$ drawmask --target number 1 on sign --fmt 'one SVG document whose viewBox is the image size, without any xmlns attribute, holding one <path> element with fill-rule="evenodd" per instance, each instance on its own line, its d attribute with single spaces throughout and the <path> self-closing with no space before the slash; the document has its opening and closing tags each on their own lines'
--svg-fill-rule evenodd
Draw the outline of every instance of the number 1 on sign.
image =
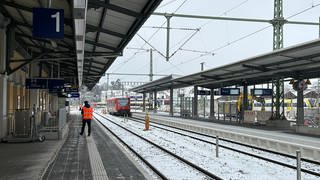
<svg viewBox="0 0 320 180">
<path fill-rule="evenodd" d="M 55 18 L 56 20 L 56 32 L 60 32 L 60 12 L 56 12 L 55 14 L 51 15 L 51 18 Z"/>
</svg>

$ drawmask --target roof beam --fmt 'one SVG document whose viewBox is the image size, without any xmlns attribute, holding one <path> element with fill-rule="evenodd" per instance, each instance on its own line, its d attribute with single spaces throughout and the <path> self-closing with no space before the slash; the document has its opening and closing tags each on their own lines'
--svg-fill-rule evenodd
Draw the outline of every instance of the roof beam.
<svg viewBox="0 0 320 180">
<path fill-rule="evenodd" d="M 219 80 L 223 79 L 221 77 L 217 76 L 213 76 L 203 75 L 202 73 L 201 77 L 203 77 L 207 79 Z"/>
<path fill-rule="evenodd" d="M 100 1 L 96 0 L 89 0 L 88 3 L 88 8 L 95 8 L 104 7 L 104 8 L 112 10 L 123 14 L 137 18 L 143 18 L 144 16 L 144 15 L 128 9 L 115 5 L 108 3 L 104 3 Z"/>
<path fill-rule="evenodd" d="M 125 39 L 128 37 L 124 34 L 123 34 L 109 30 L 105 29 L 101 27 L 93 26 L 95 25 L 86 24 L 86 31 L 89 32 L 97 31 L 98 32 L 103 32 L 103 33 L 118 37 L 124 39 Z"/>
<path fill-rule="evenodd" d="M 100 47 L 108 49 L 115 51 L 117 51 L 117 48 L 107 45 L 100 43 L 99 43 L 86 39 L 85 41 L 86 43 L 94 45 Z"/>
<path fill-rule="evenodd" d="M 189 85 L 191 86 L 195 85 L 192 83 L 178 80 L 174 80 L 172 81 L 176 82 Z"/>
<path fill-rule="evenodd" d="M 23 37 L 29 38 L 31 40 L 39 41 L 43 42 L 50 43 L 50 41 L 43 39 L 34 39 L 32 36 L 20 33 L 17 33 L 16 31 L 16 35 Z M 70 46 L 67 46 L 57 43 L 58 47 L 60 46 L 61 47 L 69 49 L 71 51 L 75 50 L 74 49 L 70 49 Z M 71 48 L 73 48 L 72 46 Z"/>
<path fill-rule="evenodd" d="M 243 67 L 248 68 L 255 70 L 260 70 L 258 71 L 266 72 L 272 70 L 272 69 L 264 67 L 265 66 L 252 65 L 246 64 L 242 64 Z"/>
<path fill-rule="evenodd" d="M 0 3 L 2 5 L 4 5 L 19 9 L 30 12 L 32 12 L 32 7 L 29 7 L 17 4 L 17 3 L 10 2 L 3 0 L 1 0 Z"/>
<path fill-rule="evenodd" d="M 106 12 L 107 10 L 105 6 L 103 9 L 103 11 L 100 17 L 100 21 L 98 27 L 98 28 L 102 28 L 102 26 L 106 16 Z M 99 30 L 96 34 L 95 41 L 95 43 L 98 43 L 100 35 L 100 34 Z M 87 69 L 87 73 L 89 73 L 90 68 L 91 70 L 92 65 L 92 61 L 89 61 L 89 68 Z M 94 45 L 92 51 L 92 53 L 96 51 L 96 47 L 98 46 Z M 104 1 L 106 2 L 101 4 L 106 4 L 110 2 L 106 0 Z"/>
<path fill-rule="evenodd" d="M 101 72 L 93 69 L 91 69 L 89 73 L 85 73 L 88 74 L 92 73 L 90 72 L 94 72 L 100 74 L 101 74 Z M 84 67 L 85 69 L 85 66 Z M 85 76 L 84 75 L 84 77 L 85 77 Z"/>
<path fill-rule="evenodd" d="M 83 68 L 89 69 L 90 69 L 90 70 L 94 68 L 94 69 L 98 70 L 102 70 L 101 71 L 104 69 L 98 66 L 93 66 L 91 61 L 90 60 L 89 65 L 88 65 Z M 88 73 L 90 72 L 89 70 Z M 90 64 L 91 62 L 91 66 Z"/>
<path fill-rule="evenodd" d="M 92 59 L 87 58 L 87 60 L 85 57 L 85 60 L 99 65 L 103 65 L 104 66 L 106 64 L 98 61 L 96 61 Z"/>
</svg>

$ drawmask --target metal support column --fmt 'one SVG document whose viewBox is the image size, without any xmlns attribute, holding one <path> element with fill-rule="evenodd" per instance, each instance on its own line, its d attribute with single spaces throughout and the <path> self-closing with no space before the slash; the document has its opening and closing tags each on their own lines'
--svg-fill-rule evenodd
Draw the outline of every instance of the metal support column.
<svg viewBox="0 0 320 180">
<path fill-rule="evenodd" d="M 214 106 L 215 108 L 214 103 L 214 89 L 211 89 L 210 92 L 210 117 L 208 118 L 210 118 L 214 120 L 215 120 L 215 115 Z"/>
<path fill-rule="evenodd" d="M 167 20 L 167 35 L 166 50 L 166 61 L 169 61 L 170 56 L 169 54 L 169 50 L 170 46 L 169 48 L 170 42 L 170 18 L 173 16 L 169 15 L 165 15 L 165 16 Z"/>
<path fill-rule="evenodd" d="M 192 110 L 193 114 L 192 113 L 193 117 L 193 118 L 197 118 L 198 116 L 198 96 L 197 92 L 198 90 L 198 86 L 194 86 L 194 95 L 193 108 L 193 112 Z"/>
<path fill-rule="evenodd" d="M 150 75 L 149 73 L 150 79 L 150 83 L 153 79 L 153 53 L 151 48 L 150 50 Z"/>
<path fill-rule="evenodd" d="M 143 93 L 143 97 L 142 102 L 143 100 L 142 105 L 143 106 L 142 109 L 143 107 L 143 112 L 145 112 L 146 108 L 145 99 L 146 101 L 146 93 Z"/>
<path fill-rule="evenodd" d="M 171 116 L 175 115 L 173 113 L 173 89 L 171 86 L 170 91 L 170 101 L 169 99 L 170 107 L 170 111 L 169 112 L 170 116 Z"/>
<path fill-rule="evenodd" d="M 158 107 L 157 102 L 157 91 L 154 91 L 154 105 L 153 112 L 156 113 L 157 111 L 157 105 Z"/>
<path fill-rule="evenodd" d="M 244 121 L 244 111 L 247 110 L 248 110 L 248 86 L 246 82 L 243 84 L 243 100 L 241 108 L 241 120 Z"/>
<path fill-rule="evenodd" d="M 283 0 L 275 0 L 274 3 L 274 19 L 272 20 L 273 28 L 273 50 L 275 50 L 283 48 L 283 26 L 285 22 L 285 20 L 283 17 Z M 278 120 L 285 119 L 284 108 L 284 98 L 283 100 L 284 94 L 284 82 L 282 78 L 280 78 L 273 81 L 272 82 L 273 88 L 275 88 L 272 99 L 272 119 Z"/>
<path fill-rule="evenodd" d="M 150 91 L 148 100 L 149 112 L 153 107 L 153 93 L 151 92 Z"/>
<path fill-rule="evenodd" d="M 7 98 L 7 103 L 6 105 L 8 110 L 7 113 L 13 113 L 14 109 L 14 83 L 9 77 L 7 80 L 7 94 L 6 92 Z"/>
<path fill-rule="evenodd" d="M 300 90 L 300 88 L 297 92 L 297 125 L 303 125 L 304 123 L 304 104 L 303 89 Z"/>
<path fill-rule="evenodd" d="M 7 115 L 7 78 L 8 80 L 7 71 L 7 62 L 8 58 L 7 53 L 7 34 L 6 36 L 7 26 L 10 21 L 9 19 L 5 17 L 0 13 L 0 90 L 0 101 L 1 105 L 0 110 L 0 139 L 6 136 L 8 131 L 7 126 L 8 122 Z"/>
</svg>

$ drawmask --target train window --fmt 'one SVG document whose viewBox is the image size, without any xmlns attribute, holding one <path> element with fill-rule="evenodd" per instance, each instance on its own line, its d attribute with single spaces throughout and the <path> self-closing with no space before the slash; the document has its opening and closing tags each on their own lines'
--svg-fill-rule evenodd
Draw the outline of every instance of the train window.
<svg viewBox="0 0 320 180">
<path fill-rule="evenodd" d="M 127 106 L 129 102 L 127 98 L 119 98 L 118 101 L 119 106 Z"/>
</svg>

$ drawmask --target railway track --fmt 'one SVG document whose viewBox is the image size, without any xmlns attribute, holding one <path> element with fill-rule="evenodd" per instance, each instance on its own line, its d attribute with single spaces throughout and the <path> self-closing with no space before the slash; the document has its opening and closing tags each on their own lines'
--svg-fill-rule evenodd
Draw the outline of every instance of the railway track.
<svg viewBox="0 0 320 180">
<path fill-rule="evenodd" d="M 230 147 L 230 146 L 223 145 L 219 143 L 219 147 L 227 149 L 236 152 L 256 158 L 269 162 L 283 166 L 292 169 L 296 169 L 298 168 L 294 165 L 288 164 L 277 160 L 258 155 L 257 151 L 262 151 L 262 152 L 271 154 L 281 156 L 285 158 L 289 158 L 293 161 L 295 162 L 296 161 L 296 157 L 291 155 L 286 154 L 265 149 L 233 141 L 221 138 L 219 138 L 219 142 L 223 141 L 229 143 L 235 144 L 235 145 L 244 147 L 246 148 L 253 149 L 257 152 L 255 154 L 242 150 L 240 150 L 241 148 Z M 212 136 L 205 134 L 193 131 L 183 129 L 155 122 L 152 122 L 151 126 L 170 132 L 171 132 L 184 136 L 200 141 L 206 143 L 213 145 L 217 145 L 212 140 L 216 138 L 215 136 Z M 302 158 L 302 164 L 306 167 L 310 167 L 316 166 L 320 167 L 320 163 L 316 161 L 314 161 Z M 312 175 L 320 177 L 320 173 L 306 168 L 302 168 L 301 171 Z M 144 119 L 135 117 L 131 117 L 130 120 L 135 121 L 139 123 L 144 123 Z M 210 140 L 205 140 L 205 138 L 211 138 L 211 142 Z M 195 135 L 197 136 L 199 137 L 195 137 Z"/>
<path fill-rule="evenodd" d="M 135 139 L 130 141 L 143 141 L 150 145 L 149 146 L 148 150 L 154 150 L 156 147 L 158 156 L 168 156 L 170 160 L 165 160 L 167 166 L 168 163 L 174 163 L 173 167 L 175 167 L 181 171 L 182 169 L 190 172 L 190 169 L 193 169 L 194 174 L 198 174 L 196 179 L 200 178 L 201 179 L 216 179 L 218 180 L 223 179 L 214 174 L 185 159 L 166 149 L 130 130 L 127 128 L 95 112 L 95 117 L 100 124 L 105 128 L 114 136 L 125 146 L 138 157 L 156 174 L 162 179 L 173 179 L 164 174 L 166 174 L 156 165 L 156 163 L 140 154 L 140 152 L 134 148 L 130 146 L 130 145 L 127 141 L 123 140 L 119 134 L 106 125 L 103 120 L 107 121 L 115 126 L 119 129 L 119 128 L 126 132 L 126 136 L 133 138 Z M 181 168 L 176 167 L 178 162 L 180 164 Z M 163 154 L 159 155 L 160 151 Z M 174 169 L 169 169 L 172 171 Z"/>
</svg>

